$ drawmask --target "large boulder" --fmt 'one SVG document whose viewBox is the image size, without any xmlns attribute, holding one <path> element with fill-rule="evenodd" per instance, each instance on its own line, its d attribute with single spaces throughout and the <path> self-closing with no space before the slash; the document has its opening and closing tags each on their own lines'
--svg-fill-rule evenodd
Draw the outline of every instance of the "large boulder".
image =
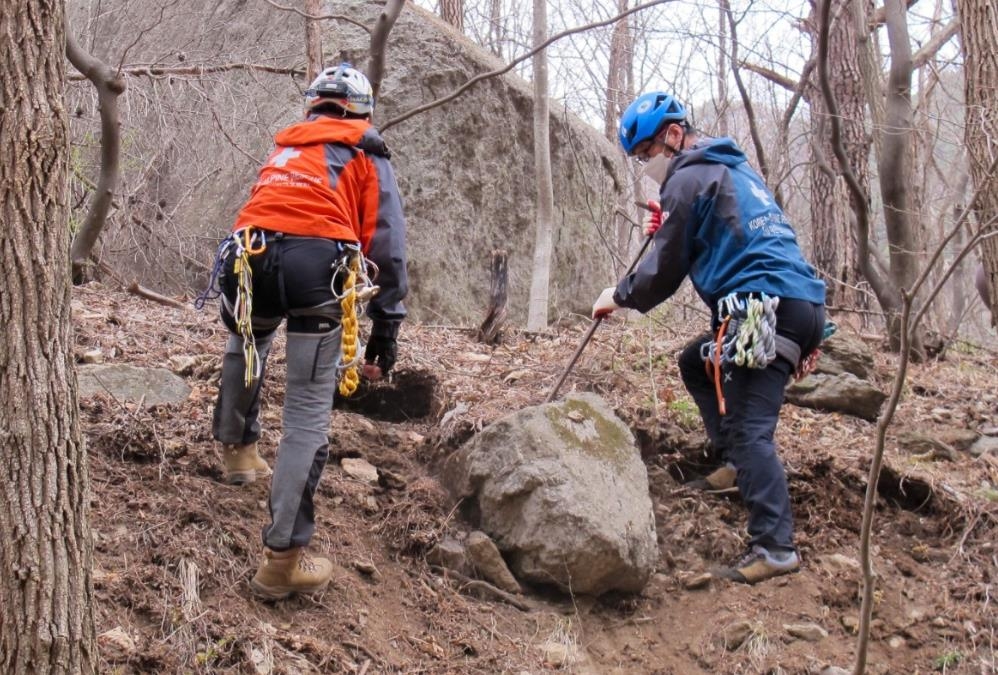
<svg viewBox="0 0 998 675">
<path fill-rule="evenodd" d="M 658 551 L 654 520 L 646 470 L 629 429 L 597 395 L 575 394 L 562 401 L 526 408 L 492 424 L 446 459 L 443 480 L 456 498 L 464 500 L 466 514 L 496 542 L 516 576 L 523 581 L 557 587 L 566 592 L 596 596 L 609 591 L 640 592 L 656 566 Z"/>
<path fill-rule="evenodd" d="M 266 72 L 262 67 L 304 69 L 303 17 L 265 2 L 178 0 L 167 7 L 161 21 L 149 21 L 149 3 L 108 0 L 97 15 L 91 4 L 70 0 L 70 25 L 81 31 L 80 41 L 109 63 L 118 64 L 127 49 L 126 61 L 196 72 L 198 67 L 250 62 L 262 66 L 256 70 L 225 69 L 196 76 L 131 77 L 121 105 L 124 155 L 121 195 L 104 240 L 134 242 L 134 246 L 109 247 L 101 253 L 119 270 L 131 268 L 146 285 L 174 290 L 177 285 L 197 291 L 206 286 L 215 241 L 228 231 L 279 128 L 301 119 L 305 77 Z M 488 303 L 491 251 L 499 248 L 508 250 L 510 320 L 525 319 L 533 254 L 537 187 L 534 170 L 531 87 L 513 72 L 478 82 L 459 97 L 385 129 L 384 136 L 391 150 L 409 224 L 410 317 L 465 323 L 481 321 Z M 607 241 L 616 241 L 616 208 L 629 183 L 621 151 L 596 130 L 552 101 L 549 119 L 555 205 L 550 300 L 551 316 L 585 312 L 598 291 L 616 278 Z M 430 13 L 407 2 L 390 35 L 385 56 L 386 70 L 373 120 L 377 126 L 449 94 L 475 76 L 501 69 L 504 64 Z M 91 84 L 75 82 L 68 89 L 73 135 L 82 174 L 96 177 L 98 120 Z M 346 59 L 367 70 L 370 35 L 361 26 L 343 20 L 322 23 L 327 64 Z M 370 27 L 385 7 L 381 1 L 347 0 L 336 3 L 336 13 Z M 73 183 L 82 194 L 90 189 Z"/>
</svg>

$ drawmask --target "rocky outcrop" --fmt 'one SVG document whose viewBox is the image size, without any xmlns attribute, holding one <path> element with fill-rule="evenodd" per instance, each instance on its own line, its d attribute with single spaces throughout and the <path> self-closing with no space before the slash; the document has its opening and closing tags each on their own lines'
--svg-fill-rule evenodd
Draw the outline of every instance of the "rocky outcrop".
<svg viewBox="0 0 998 675">
<path fill-rule="evenodd" d="M 234 69 L 190 77 L 129 78 L 123 102 L 123 171 L 120 203 L 104 238 L 122 244 L 104 252 L 119 270 L 131 267 L 143 283 L 160 288 L 204 288 L 215 241 L 229 229 L 279 128 L 300 118 L 304 77 Z M 481 81 L 458 98 L 385 130 L 384 136 L 391 150 L 409 222 L 411 292 L 408 304 L 412 317 L 466 323 L 481 320 L 488 302 L 490 254 L 495 247 L 508 250 L 510 319 L 525 318 L 534 238 L 535 179 L 530 85 L 513 73 Z M 86 28 L 80 39 L 111 64 L 118 64 L 126 47 L 129 62 L 188 68 L 250 62 L 266 66 L 303 68 L 302 17 L 264 2 L 179 0 L 162 10 L 161 21 L 150 21 L 149 3 L 112 0 L 102 5 L 99 18 L 86 16 L 91 6 L 76 0 L 70 3 L 71 26 Z M 627 185 L 620 151 L 597 131 L 552 102 L 550 123 L 555 209 L 550 305 L 552 318 L 572 312 L 585 313 L 599 290 L 616 279 L 606 241 L 612 241 L 618 195 Z M 384 79 L 374 118 L 376 126 L 452 92 L 475 76 L 501 68 L 503 64 L 431 14 L 407 3 L 389 37 Z M 89 83 L 70 85 L 69 104 L 81 173 L 95 175 L 97 114 Z M 368 65 L 369 33 L 346 20 L 323 23 L 327 63 L 349 60 L 362 69 Z M 384 3 L 350 0 L 336 4 L 336 13 L 371 27 Z"/>
</svg>

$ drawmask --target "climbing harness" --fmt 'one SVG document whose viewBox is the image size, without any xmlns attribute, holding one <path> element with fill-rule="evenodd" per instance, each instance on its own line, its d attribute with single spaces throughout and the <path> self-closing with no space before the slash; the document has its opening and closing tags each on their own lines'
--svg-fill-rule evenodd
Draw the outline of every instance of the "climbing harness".
<svg viewBox="0 0 998 675">
<path fill-rule="evenodd" d="M 369 266 L 373 271 L 373 277 L 377 276 L 377 266 L 364 257 L 358 245 L 346 245 L 348 253 L 340 258 L 335 267 L 332 280 L 332 291 L 334 296 L 340 303 L 342 311 L 341 326 L 341 360 L 337 367 L 340 372 L 338 391 L 341 396 L 349 397 L 358 389 L 360 379 L 357 367 L 361 359 L 359 344 L 358 305 L 373 297 L 381 289 L 373 284 L 367 272 Z M 336 291 L 337 280 L 342 280 L 340 293 Z"/>
<path fill-rule="evenodd" d="M 788 348 L 797 344 L 776 335 L 776 311 L 779 305 L 779 297 L 763 294 L 758 298 L 749 296 L 741 298 L 735 293 L 731 293 L 718 301 L 718 313 L 720 324 L 714 339 L 701 345 L 701 357 L 704 361 L 708 378 L 714 382 L 720 415 L 726 415 L 726 407 L 722 389 L 723 366 L 728 364 L 757 369 L 765 369 L 783 350 L 778 350 L 778 343 L 784 341 L 791 344 L 779 346 Z M 791 362 L 797 364 L 797 359 L 792 357 Z"/>
<path fill-rule="evenodd" d="M 801 359 L 793 376 L 796 382 L 808 375 L 815 370 L 822 351 L 820 347 L 813 350 Z M 833 336 L 837 330 L 837 324 L 831 321 L 826 321 L 824 325 L 821 343 Z"/>
<path fill-rule="evenodd" d="M 194 302 L 196 309 L 202 309 L 206 301 L 219 297 L 222 293 L 219 283 L 219 276 L 230 253 L 235 256 L 233 271 L 238 286 L 233 310 L 233 315 L 238 333 L 243 339 L 243 351 L 245 363 L 244 385 L 248 390 L 262 373 L 262 363 L 257 352 L 255 338 L 252 327 L 253 287 L 250 257 L 261 254 L 266 250 L 267 244 L 266 232 L 251 226 L 233 232 L 221 242 L 217 250 L 208 286 Z"/>
</svg>

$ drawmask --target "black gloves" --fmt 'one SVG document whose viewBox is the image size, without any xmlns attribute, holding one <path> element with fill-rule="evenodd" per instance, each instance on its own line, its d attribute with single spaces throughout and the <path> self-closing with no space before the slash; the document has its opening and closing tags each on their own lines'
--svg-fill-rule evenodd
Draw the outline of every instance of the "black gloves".
<svg viewBox="0 0 998 675">
<path fill-rule="evenodd" d="M 371 335 L 365 350 L 365 363 L 374 364 L 379 367 L 383 376 L 389 374 L 397 359 L 397 336 L 400 324 L 396 322 L 386 322 L 374 321 L 372 328 Z"/>
</svg>

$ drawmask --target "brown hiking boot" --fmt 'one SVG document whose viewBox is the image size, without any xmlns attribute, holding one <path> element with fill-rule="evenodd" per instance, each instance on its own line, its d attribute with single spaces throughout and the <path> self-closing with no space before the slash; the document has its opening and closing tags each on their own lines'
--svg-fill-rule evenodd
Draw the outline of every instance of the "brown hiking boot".
<svg viewBox="0 0 998 675">
<path fill-rule="evenodd" d="M 735 467 L 730 464 L 724 464 L 705 477 L 686 483 L 686 486 L 694 489 L 712 493 L 730 493 L 739 492 L 736 483 L 736 477 L 737 473 Z"/>
<path fill-rule="evenodd" d="M 800 568 L 800 560 L 796 551 L 770 551 L 760 545 L 754 545 L 729 567 L 721 568 L 714 571 L 714 576 L 725 578 L 741 583 L 754 584 L 767 579 L 786 574 L 797 572 Z"/>
<path fill-rule="evenodd" d="M 263 477 L 270 475 L 271 471 L 266 461 L 259 455 L 256 442 L 244 445 L 230 444 L 223 444 L 223 459 L 225 467 L 225 482 L 234 485 L 242 485 L 254 482 L 258 476 Z"/>
<path fill-rule="evenodd" d="M 250 583 L 252 589 L 259 596 L 268 600 L 278 600 L 286 598 L 295 593 L 309 593 L 323 589 L 330 580 L 333 569 L 331 561 L 323 556 L 310 556 L 303 547 L 297 547 L 284 551 L 275 551 L 265 546 L 263 559 Z"/>
</svg>

